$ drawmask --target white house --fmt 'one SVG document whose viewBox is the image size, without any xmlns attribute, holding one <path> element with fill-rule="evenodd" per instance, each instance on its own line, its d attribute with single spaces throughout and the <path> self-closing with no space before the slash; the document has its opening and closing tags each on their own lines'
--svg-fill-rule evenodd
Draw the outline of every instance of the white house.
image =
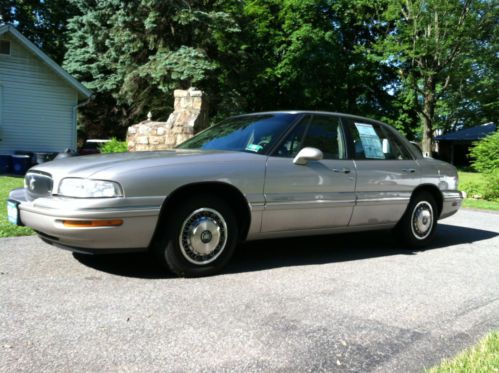
<svg viewBox="0 0 499 373">
<path fill-rule="evenodd" d="M 76 149 L 77 133 L 76 127 L 77 115 L 77 108 L 86 103 L 91 96 L 91 92 L 59 66 L 11 25 L 2 25 L 0 29 L 0 154 L 13 154 L 16 150 L 40 152 L 60 152 L 67 148 Z"/>
</svg>

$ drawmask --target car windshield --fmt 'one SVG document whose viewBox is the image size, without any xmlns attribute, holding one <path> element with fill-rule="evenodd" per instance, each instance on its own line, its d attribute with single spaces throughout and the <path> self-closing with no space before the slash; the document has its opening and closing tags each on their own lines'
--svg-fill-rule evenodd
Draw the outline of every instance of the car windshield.
<svg viewBox="0 0 499 373">
<path fill-rule="evenodd" d="M 292 114 L 280 113 L 272 114 L 252 115 L 230 118 L 201 132 L 192 138 L 177 146 L 178 149 L 206 149 L 238 151 L 257 153 L 265 153 L 279 138 L 285 131 L 296 116 Z"/>
</svg>

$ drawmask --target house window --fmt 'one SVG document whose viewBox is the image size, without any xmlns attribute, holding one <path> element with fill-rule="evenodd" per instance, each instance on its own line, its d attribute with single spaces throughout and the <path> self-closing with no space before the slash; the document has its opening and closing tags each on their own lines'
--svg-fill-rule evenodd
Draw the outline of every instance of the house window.
<svg viewBox="0 0 499 373">
<path fill-rule="evenodd" d="M 11 46 L 10 41 L 6 40 L 0 40 L 0 54 L 10 55 L 11 51 Z"/>
</svg>

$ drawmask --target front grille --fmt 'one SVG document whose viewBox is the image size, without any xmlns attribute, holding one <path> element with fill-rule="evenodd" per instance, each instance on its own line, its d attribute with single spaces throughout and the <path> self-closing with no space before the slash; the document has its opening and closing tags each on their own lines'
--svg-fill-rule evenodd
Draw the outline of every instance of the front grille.
<svg viewBox="0 0 499 373">
<path fill-rule="evenodd" d="M 25 181 L 26 189 L 28 196 L 31 200 L 42 197 L 50 196 L 52 194 L 53 182 L 51 175 L 44 173 L 34 171 L 28 172 L 25 177 Z"/>
</svg>

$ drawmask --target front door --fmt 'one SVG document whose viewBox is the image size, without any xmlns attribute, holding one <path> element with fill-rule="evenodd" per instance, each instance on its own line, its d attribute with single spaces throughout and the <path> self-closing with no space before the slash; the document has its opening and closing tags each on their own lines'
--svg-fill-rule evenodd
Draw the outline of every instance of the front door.
<svg viewBox="0 0 499 373">
<path fill-rule="evenodd" d="M 295 230 L 307 230 L 348 226 L 351 217 L 355 200 L 354 194 L 356 173 L 353 160 L 347 160 L 345 136 L 340 120 L 336 117 L 331 115 L 315 115 L 305 117 L 292 131 L 268 159 L 266 173 L 264 192 L 266 201 L 262 224 L 262 232 L 274 232 Z M 325 159 L 318 161 L 310 161 L 305 165 L 295 165 L 292 160 L 301 148 L 312 147 L 317 148 L 323 152 Z"/>
</svg>

